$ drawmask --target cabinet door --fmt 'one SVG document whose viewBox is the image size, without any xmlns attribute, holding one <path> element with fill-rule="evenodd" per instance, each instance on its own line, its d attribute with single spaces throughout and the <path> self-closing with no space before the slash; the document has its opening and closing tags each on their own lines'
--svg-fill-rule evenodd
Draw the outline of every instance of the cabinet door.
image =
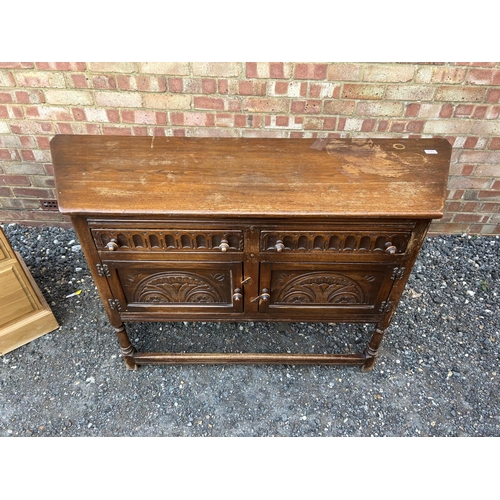
<svg viewBox="0 0 500 500">
<path fill-rule="evenodd" d="M 269 295 L 259 302 L 259 311 L 277 316 L 282 315 L 292 318 L 322 321 L 334 320 L 339 321 L 377 321 L 383 313 L 394 281 L 396 265 L 392 264 L 362 263 L 323 264 L 295 262 L 285 263 L 263 262 L 261 266 L 261 274 L 260 278 L 261 292 L 266 288 Z"/>
<path fill-rule="evenodd" d="M 204 262 L 166 261 L 123 261 L 102 261 L 109 269 L 109 282 L 115 299 L 109 306 L 117 308 L 124 316 L 128 313 L 161 313 L 174 315 L 187 313 L 242 312 L 242 294 L 237 284 L 241 283 L 242 269 L 242 262 Z"/>
</svg>

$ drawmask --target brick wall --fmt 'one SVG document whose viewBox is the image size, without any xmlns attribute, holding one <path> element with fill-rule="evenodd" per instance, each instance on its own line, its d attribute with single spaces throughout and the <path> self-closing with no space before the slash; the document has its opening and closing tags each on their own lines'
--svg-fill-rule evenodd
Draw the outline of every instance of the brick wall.
<svg viewBox="0 0 500 500">
<path fill-rule="evenodd" d="M 59 212 L 41 211 L 40 199 L 55 199 L 49 141 L 54 134 L 90 134 L 273 137 L 446 137 L 453 146 L 453 152 L 446 215 L 432 226 L 433 233 L 500 234 L 500 63 L 149 63 L 26 63 L 0 63 L 0 222 L 66 225 Z"/>
</svg>

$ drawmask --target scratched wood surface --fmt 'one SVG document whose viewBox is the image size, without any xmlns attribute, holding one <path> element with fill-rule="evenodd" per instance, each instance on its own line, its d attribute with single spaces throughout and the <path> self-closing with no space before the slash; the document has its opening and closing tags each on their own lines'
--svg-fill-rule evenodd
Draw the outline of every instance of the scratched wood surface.
<svg viewBox="0 0 500 500">
<path fill-rule="evenodd" d="M 444 139 L 293 139 L 138 137 L 58 135 L 51 140 L 51 148 L 59 206 L 62 213 L 189 215 L 250 216 L 340 216 L 438 218 L 442 216 L 451 151 L 451 145 Z"/>
</svg>

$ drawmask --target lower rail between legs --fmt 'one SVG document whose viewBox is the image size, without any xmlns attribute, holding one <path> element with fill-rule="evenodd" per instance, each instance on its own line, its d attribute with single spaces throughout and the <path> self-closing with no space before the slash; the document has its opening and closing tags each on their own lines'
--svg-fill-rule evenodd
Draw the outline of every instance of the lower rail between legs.
<svg viewBox="0 0 500 500">
<path fill-rule="evenodd" d="M 288 364 L 292 365 L 303 364 L 330 365 L 362 365 L 366 362 L 366 358 L 365 354 L 310 354 L 266 353 L 139 353 L 135 352 L 132 357 L 137 365 L 150 364 Z"/>
</svg>

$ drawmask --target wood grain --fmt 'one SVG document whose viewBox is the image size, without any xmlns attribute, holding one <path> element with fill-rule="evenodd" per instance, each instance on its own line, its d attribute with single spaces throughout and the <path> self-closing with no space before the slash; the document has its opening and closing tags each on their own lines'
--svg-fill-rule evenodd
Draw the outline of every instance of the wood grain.
<svg viewBox="0 0 500 500">
<path fill-rule="evenodd" d="M 451 147 L 445 139 L 419 139 L 327 140 L 317 148 L 314 140 L 304 139 L 190 138 L 85 136 L 59 135 L 51 140 L 51 150 L 56 176 L 56 189 L 61 213 L 186 215 L 251 216 L 327 215 L 331 216 L 400 217 L 438 218 L 442 216 L 445 184 L 448 172 Z"/>
</svg>

